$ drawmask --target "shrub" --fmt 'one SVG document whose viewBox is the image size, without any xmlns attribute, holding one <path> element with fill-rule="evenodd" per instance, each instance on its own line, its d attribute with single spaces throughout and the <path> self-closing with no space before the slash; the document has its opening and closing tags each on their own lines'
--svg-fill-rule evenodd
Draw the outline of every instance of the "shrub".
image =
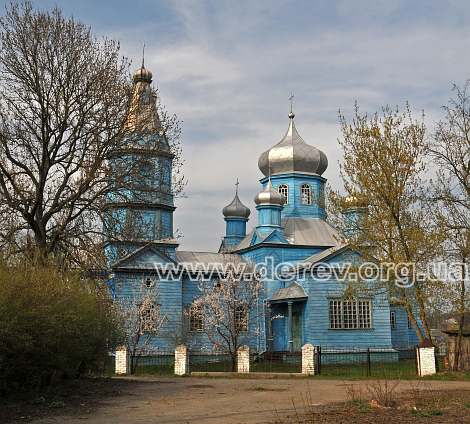
<svg viewBox="0 0 470 424">
<path fill-rule="evenodd" d="M 108 300 L 107 291 L 99 286 L 94 280 L 81 278 L 74 272 L 62 271 L 52 262 L 26 260 L 16 263 L 8 263 L 0 258 L 0 395 L 4 396 L 17 392 L 32 392 L 49 386 L 62 379 L 76 377 L 93 364 L 105 357 L 117 332 L 111 306 Z"/>
</svg>

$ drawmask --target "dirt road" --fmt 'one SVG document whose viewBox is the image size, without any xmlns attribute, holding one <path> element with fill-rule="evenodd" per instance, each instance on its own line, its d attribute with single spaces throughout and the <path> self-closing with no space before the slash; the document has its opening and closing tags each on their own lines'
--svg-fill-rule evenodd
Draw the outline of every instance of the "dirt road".
<svg viewBox="0 0 470 424">
<path fill-rule="evenodd" d="M 34 421 L 35 424 L 58 423 L 122 424 L 137 423 L 196 423 L 200 424 L 253 423 L 272 423 L 284 418 L 295 415 L 294 405 L 302 411 L 302 396 L 309 392 L 317 408 L 348 401 L 347 386 L 354 384 L 365 387 L 366 381 L 356 382 L 334 380 L 274 379 L 186 378 L 134 378 L 136 384 L 123 396 L 106 401 L 98 410 L 90 413 L 85 412 L 72 416 L 60 416 Z M 419 382 L 422 387 L 431 386 L 434 390 L 465 388 L 470 390 L 470 382 L 431 381 Z M 401 381 L 396 392 L 408 391 L 413 384 L 416 388 L 417 382 Z"/>
</svg>

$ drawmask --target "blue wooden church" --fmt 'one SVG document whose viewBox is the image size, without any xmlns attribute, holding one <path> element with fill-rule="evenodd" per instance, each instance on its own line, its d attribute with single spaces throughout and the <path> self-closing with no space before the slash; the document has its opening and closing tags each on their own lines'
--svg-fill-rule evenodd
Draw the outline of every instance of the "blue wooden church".
<svg viewBox="0 0 470 424">
<path fill-rule="evenodd" d="M 173 237 L 173 214 L 175 210 L 171 188 L 173 156 L 164 132 L 160 129 L 151 88 L 152 74 L 143 66 L 134 75 L 134 96 L 131 102 L 132 111 L 122 149 L 111 159 L 112 169 L 119 173 L 119 163 L 131 161 L 136 163 L 136 177 L 123 187 L 114 187 L 108 198 L 105 228 L 105 246 L 111 272 L 110 284 L 114 297 L 134 296 L 158 285 L 158 297 L 140 305 L 143 310 L 141 319 L 152 319 L 152 311 L 157 310 L 167 318 L 166 329 L 174 334 L 181 331 L 191 334 L 191 342 L 200 347 L 211 348 L 205 335 L 203 319 L 180 320 L 200 293 L 198 279 L 194 279 L 194 272 L 211 264 L 224 262 L 224 252 L 229 252 L 241 261 L 270 264 L 270 270 L 263 281 L 263 289 L 259 304 L 261 333 L 250 341 L 250 347 L 258 351 L 299 351 L 304 344 L 342 348 L 372 347 L 390 349 L 416 344 L 417 340 L 403 307 L 389 298 L 385 292 L 366 285 L 361 289 L 352 290 L 350 285 L 333 274 L 320 273 L 326 266 L 341 268 L 352 255 L 344 238 L 326 220 L 324 186 L 328 162 L 326 154 L 303 140 L 296 129 L 292 109 L 288 116 L 287 131 L 278 143 L 260 155 L 258 165 L 262 175 L 260 192 L 254 199 L 257 216 L 252 219 L 249 232 L 250 209 L 240 201 L 237 191 L 233 200 L 221 211 L 226 224 L 226 232 L 219 250 L 212 252 L 178 251 L 178 242 Z M 163 332 L 150 342 L 155 347 L 172 349 L 178 341 L 164 336 Z M 274 271 L 284 264 L 295 274 L 295 279 L 280 278 Z M 162 269 L 178 270 L 169 279 Z M 352 206 L 350 213 L 356 212 Z"/>
</svg>

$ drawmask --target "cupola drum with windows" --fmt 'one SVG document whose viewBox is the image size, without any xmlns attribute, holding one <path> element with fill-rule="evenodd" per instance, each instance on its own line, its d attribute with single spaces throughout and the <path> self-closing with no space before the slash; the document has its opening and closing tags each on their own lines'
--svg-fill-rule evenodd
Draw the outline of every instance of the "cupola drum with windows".
<svg viewBox="0 0 470 424">
<path fill-rule="evenodd" d="M 294 122 L 295 114 L 291 111 L 289 115 L 289 127 L 283 139 L 271 148 L 260 155 L 258 162 L 259 169 L 265 176 L 261 181 L 263 188 L 267 186 L 269 178 L 272 185 L 286 200 L 282 212 L 282 217 L 318 218 L 325 219 L 324 186 L 326 180 L 322 175 L 328 165 L 328 160 L 325 154 L 317 148 L 306 143 L 297 131 Z"/>
</svg>

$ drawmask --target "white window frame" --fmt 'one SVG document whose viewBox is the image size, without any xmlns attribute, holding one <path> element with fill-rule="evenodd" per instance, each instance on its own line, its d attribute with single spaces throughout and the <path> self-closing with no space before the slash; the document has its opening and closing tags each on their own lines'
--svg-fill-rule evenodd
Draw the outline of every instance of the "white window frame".
<svg viewBox="0 0 470 424">
<path fill-rule="evenodd" d="M 310 184 L 306 183 L 302 183 L 301 185 L 300 202 L 302 206 L 308 206 L 312 205 L 312 190 Z M 304 195 L 306 195 L 306 203 L 303 199 Z"/>
<path fill-rule="evenodd" d="M 147 298 L 142 301 L 142 302 L 139 306 L 139 316 L 141 333 L 151 333 L 156 331 L 157 318 L 160 306 L 155 304 L 151 299 Z"/>
<path fill-rule="evenodd" d="M 289 196 L 289 188 L 287 184 L 285 183 L 280 183 L 278 187 L 278 191 L 279 193 L 284 195 L 286 201 L 285 205 L 289 204 L 289 199 L 288 194 Z"/>
<path fill-rule="evenodd" d="M 239 332 L 247 332 L 248 330 L 248 308 L 244 305 L 240 305 L 235 307 L 234 314 L 234 318 L 235 330 Z"/>
<path fill-rule="evenodd" d="M 349 297 L 347 298 L 333 298 L 329 299 L 329 329 L 338 330 L 336 329 L 351 330 L 367 330 L 372 329 L 371 308 L 371 303 L 369 299 L 361 299 L 357 300 L 353 297 Z"/>
<path fill-rule="evenodd" d="M 192 332 L 204 332 L 204 311 L 202 305 L 193 305 L 190 307 L 189 314 L 189 331 Z"/>
</svg>

